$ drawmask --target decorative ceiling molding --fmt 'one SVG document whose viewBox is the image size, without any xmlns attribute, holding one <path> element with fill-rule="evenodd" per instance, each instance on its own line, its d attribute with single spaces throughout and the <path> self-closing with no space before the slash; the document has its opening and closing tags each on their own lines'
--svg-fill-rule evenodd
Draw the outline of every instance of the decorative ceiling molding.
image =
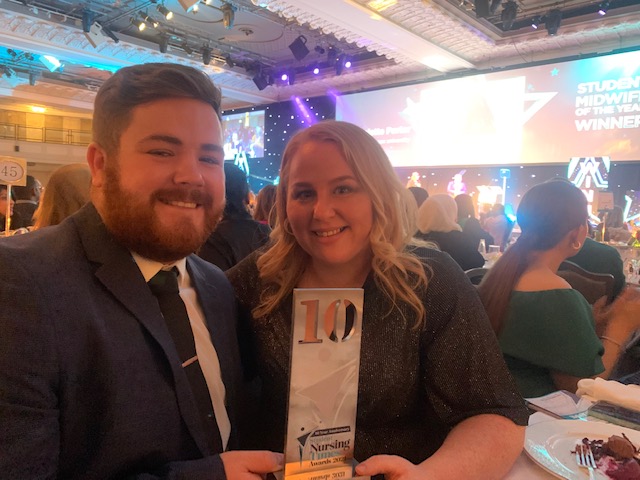
<svg viewBox="0 0 640 480">
<path fill-rule="evenodd" d="M 295 0 L 295 3 L 289 0 L 266 0 L 268 10 L 278 12 L 286 18 L 293 18 L 301 24 L 309 24 L 311 28 L 335 35 L 338 38 L 368 49 L 402 64 L 418 63 L 443 73 L 473 68 L 472 64 L 465 59 L 450 52 L 406 28 L 382 16 L 351 0 L 324 0 L 320 2 L 313 0 Z"/>
</svg>

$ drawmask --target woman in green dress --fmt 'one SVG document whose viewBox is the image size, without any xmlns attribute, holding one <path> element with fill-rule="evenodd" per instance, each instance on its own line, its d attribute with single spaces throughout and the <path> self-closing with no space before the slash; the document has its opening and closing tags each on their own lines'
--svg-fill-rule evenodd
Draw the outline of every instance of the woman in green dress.
<svg viewBox="0 0 640 480">
<path fill-rule="evenodd" d="M 552 181 L 534 186 L 522 198 L 517 214 L 522 233 L 515 244 L 504 253 L 479 285 L 479 293 L 498 338 L 506 362 L 524 397 L 541 396 L 559 389 L 575 391 L 580 378 L 596 376 L 607 378 L 620 352 L 621 347 L 634 330 L 640 327 L 640 317 L 632 315 L 611 315 L 607 324 L 597 326 L 601 334 L 599 339 L 591 307 L 580 293 L 574 290 L 557 272 L 561 262 L 579 251 L 587 235 L 587 201 L 583 193 L 569 182 Z"/>
</svg>

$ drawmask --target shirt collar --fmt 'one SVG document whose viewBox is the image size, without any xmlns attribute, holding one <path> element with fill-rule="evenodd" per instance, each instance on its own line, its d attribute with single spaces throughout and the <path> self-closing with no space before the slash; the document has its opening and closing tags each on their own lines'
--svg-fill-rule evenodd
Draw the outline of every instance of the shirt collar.
<svg viewBox="0 0 640 480">
<path fill-rule="evenodd" d="M 186 258 L 183 258 L 175 262 L 167 264 L 148 259 L 134 252 L 131 252 L 133 258 L 141 272 L 146 282 L 147 282 L 162 269 L 169 270 L 175 266 L 179 272 L 179 284 L 186 276 Z"/>
</svg>

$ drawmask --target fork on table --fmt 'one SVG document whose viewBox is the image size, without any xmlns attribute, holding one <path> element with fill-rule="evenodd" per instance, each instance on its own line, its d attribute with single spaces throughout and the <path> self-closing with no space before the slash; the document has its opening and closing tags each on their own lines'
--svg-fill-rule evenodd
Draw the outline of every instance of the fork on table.
<svg viewBox="0 0 640 480">
<path fill-rule="evenodd" d="M 595 480 L 594 471 L 596 465 L 592 450 L 588 445 L 581 444 L 581 445 L 576 446 L 575 455 L 577 464 L 581 467 L 588 468 L 589 474 L 589 480 Z"/>
</svg>

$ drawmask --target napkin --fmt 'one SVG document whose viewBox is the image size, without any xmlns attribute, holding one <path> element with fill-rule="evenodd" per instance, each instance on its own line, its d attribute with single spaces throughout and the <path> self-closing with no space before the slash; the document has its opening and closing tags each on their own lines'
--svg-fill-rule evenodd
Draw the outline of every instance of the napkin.
<svg viewBox="0 0 640 480">
<path fill-rule="evenodd" d="M 634 410 L 640 411 L 640 385 L 627 385 L 614 381 L 598 378 L 592 379 L 588 378 L 586 379 L 581 379 L 578 383 L 577 395 L 582 396 L 587 396 L 594 401 L 598 400 L 602 400 Z"/>
</svg>

